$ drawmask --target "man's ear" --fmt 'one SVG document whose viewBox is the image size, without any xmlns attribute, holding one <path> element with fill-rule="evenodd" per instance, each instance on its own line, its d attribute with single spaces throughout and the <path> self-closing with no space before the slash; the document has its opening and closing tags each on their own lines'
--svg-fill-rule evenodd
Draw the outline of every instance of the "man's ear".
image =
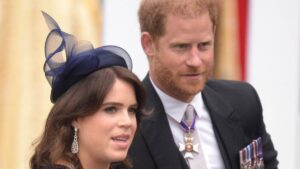
<svg viewBox="0 0 300 169">
<path fill-rule="evenodd" d="M 144 51 L 148 58 L 149 59 L 151 59 L 155 53 L 155 45 L 154 40 L 151 35 L 147 32 L 142 32 L 141 37 L 141 44 Z"/>
</svg>

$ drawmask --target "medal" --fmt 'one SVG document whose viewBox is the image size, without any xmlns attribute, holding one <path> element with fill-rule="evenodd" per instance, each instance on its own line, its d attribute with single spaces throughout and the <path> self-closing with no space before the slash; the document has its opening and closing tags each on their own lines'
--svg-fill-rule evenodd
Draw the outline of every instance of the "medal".
<svg viewBox="0 0 300 169">
<path fill-rule="evenodd" d="M 262 141 L 260 136 L 258 139 L 254 140 L 248 145 L 241 150 L 240 151 L 240 165 L 241 169 L 264 169 L 263 155 L 262 150 Z"/>
<path fill-rule="evenodd" d="M 187 133 L 185 137 L 184 138 L 185 144 L 179 143 L 179 149 L 181 152 L 185 152 L 184 157 L 186 159 L 190 158 L 193 159 L 193 152 L 195 153 L 199 153 L 199 144 L 193 144 L 194 137 L 193 139 L 192 133 Z"/>
<path fill-rule="evenodd" d="M 199 145 L 198 143 L 196 144 L 193 143 L 194 139 L 193 134 L 192 136 L 195 127 L 196 115 L 195 111 L 194 113 L 193 111 L 194 115 L 194 116 L 192 120 L 192 123 L 189 127 L 188 124 L 186 122 L 182 121 L 180 123 L 181 126 L 185 132 L 186 133 L 184 137 L 184 144 L 180 143 L 179 144 L 179 148 L 180 152 L 184 152 L 184 158 L 186 159 L 191 158 L 189 159 L 193 159 L 193 153 L 199 153 Z"/>
</svg>

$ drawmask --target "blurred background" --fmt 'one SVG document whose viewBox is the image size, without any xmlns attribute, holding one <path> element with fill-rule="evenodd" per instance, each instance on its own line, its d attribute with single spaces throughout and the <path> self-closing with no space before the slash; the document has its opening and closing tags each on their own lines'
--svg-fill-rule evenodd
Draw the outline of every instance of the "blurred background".
<svg viewBox="0 0 300 169">
<path fill-rule="evenodd" d="M 140 0 L 53 0 L 49 1 L 31 0 L 0 0 L 0 7 L 0 139 L 0 169 L 22 169 L 29 168 L 28 162 L 33 150 L 32 145 L 42 132 L 47 115 L 52 105 L 49 98 L 51 88 L 44 76 L 43 67 L 44 59 L 44 42 L 49 31 L 41 14 L 41 9 L 53 17 L 64 31 L 75 35 L 78 39 L 91 41 L 95 47 L 112 44 L 121 46 L 129 52 L 133 60 L 133 71 L 141 80 L 146 75 L 148 64 L 140 44 L 140 36 L 137 13 Z M 264 109 L 264 118 L 268 132 L 270 133 L 275 146 L 278 151 L 279 168 L 290 169 L 297 169 L 300 163 L 297 159 L 300 145 L 300 106 L 299 102 L 300 94 L 300 12 L 300 2 L 296 0 L 266 0 L 262 1 L 256 0 L 219 0 L 220 12 L 217 34 L 216 49 L 215 78 L 241 80 L 249 82 L 256 88 L 259 95 Z"/>
</svg>

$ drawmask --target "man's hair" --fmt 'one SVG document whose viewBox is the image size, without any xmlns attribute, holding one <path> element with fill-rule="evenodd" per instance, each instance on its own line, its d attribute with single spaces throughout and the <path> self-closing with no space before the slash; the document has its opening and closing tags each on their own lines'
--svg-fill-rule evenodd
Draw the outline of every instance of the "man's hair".
<svg viewBox="0 0 300 169">
<path fill-rule="evenodd" d="M 53 106 L 48 116 L 44 131 L 38 143 L 34 153 L 30 161 L 30 169 L 39 169 L 45 166 L 54 166 L 57 161 L 62 159 L 78 169 L 82 168 L 81 164 L 77 156 L 71 153 L 71 146 L 74 132 L 72 125 L 72 121 L 78 118 L 89 116 L 97 112 L 116 80 L 119 79 L 128 83 L 134 88 L 134 90 L 138 106 L 136 116 L 138 125 L 144 113 L 145 95 L 145 91 L 142 84 L 136 75 L 129 70 L 125 68 L 117 66 L 105 68 L 92 73 L 75 84 L 70 88 L 61 96 L 58 99 Z M 120 165 L 127 169 L 127 160 L 117 163 Z M 118 164 L 117 164 L 112 164 L 111 168 Z"/>
<path fill-rule="evenodd" d="M 208 11 L 214 29 L 216 25 L 217 21 L 217 6 L 215 0 L 142 0 L 138 13 L 141 32 L 149 32 L 152 37 L 156 38 L 164 35 L 165 31 L 166 18 L 170 14 L 177 16 L 188 17 L 193 17 L 201 15 L 204 12 Z"/>
</svg>

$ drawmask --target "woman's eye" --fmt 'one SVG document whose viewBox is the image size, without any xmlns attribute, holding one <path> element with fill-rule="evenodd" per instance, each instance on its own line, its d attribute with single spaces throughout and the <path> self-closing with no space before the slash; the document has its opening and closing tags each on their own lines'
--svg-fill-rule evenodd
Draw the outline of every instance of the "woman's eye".
<svg viewBox="0 0 300 169">
<path fill-rule="evenodd" d="M 104 111 L 109 113 L 113 113 L 117 112 L 117 108 L 115 107 L 106 107 L 104 110 Z"/>
<path fill-rule="evenodd" d="M 137 112 L 137 108 L 129 108 L 128 111 L 129 113 L 136 114 Z"/>
</svg>

